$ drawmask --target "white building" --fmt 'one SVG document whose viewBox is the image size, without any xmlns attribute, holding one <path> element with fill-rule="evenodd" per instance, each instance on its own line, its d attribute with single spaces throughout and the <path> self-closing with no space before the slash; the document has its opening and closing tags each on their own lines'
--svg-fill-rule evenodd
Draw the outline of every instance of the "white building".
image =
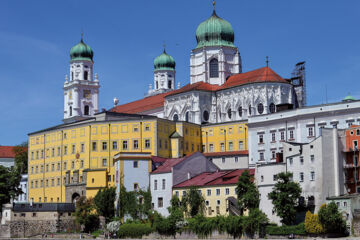
<svg viewBox="0 0 360 240">
<path fill-rule="evenodd" d="M 316 138 L 320 136 L 320 129 L 326 127 L 343 129 L 354 124 L 360 123 L 360 101 L 344 101 L 337 103 L 319 105 L 278 112 L 277 113 L 251 117 L 248 121 L 249 149 L 249 164 L 253 165 L 257 163 L 264 163 L 275 162 L 278 154 L 283 152 L 282 143 L 286 141 L 290 142 L 307 143 L 312 141 Z"/>
<path fill-rule="evenodd" d="M 18 196 L 14 201 L 16 203 L 28 202 L 28 198 L 27 200 L 28 194 L 28 174 L 21 174 L 21 180 L 19 186 L 21 189 L 23 193 Z"/>
</svg>

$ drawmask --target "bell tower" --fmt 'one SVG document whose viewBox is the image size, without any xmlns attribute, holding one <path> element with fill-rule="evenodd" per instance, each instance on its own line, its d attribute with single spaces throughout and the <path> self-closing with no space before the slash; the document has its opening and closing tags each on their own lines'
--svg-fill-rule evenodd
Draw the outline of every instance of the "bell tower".
<svg viewBox="0 0 360 240">
<path fill-rule="evenodd" d="M 100 85 L 97 74 L 93 75 L 93 51 L 90 46 L 84 43 L 82 35 L 78 44 L 71 48 L 70 53 L 70 79 L 66 74 L 64 88 L 64 122 L 70 122 L 80 120 L 92 116 L 98 112 L 98 98 Z"/>
</svg>

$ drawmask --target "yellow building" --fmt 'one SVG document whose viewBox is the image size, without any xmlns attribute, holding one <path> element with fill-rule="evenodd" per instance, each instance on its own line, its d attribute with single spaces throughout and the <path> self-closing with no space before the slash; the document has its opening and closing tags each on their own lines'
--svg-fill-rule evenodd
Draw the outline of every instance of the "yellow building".
<svg viewBox="0 0 360 240">
<path fill-rule="evenodd" d="M 235 205 L 237 201 L 236 186 L 239 177 L 245 169 L 238 169 L 236 170 L 231 170 L 212 172 L 213 173 L 206 172 L 196 176 L 173 187 L 173 195 L 177 195 L 181 200 L 183 196 L 186 195 L 191 186 L 195 186 L 201 193 L 205 200 L 205 217 L 212 217 L 218 215 L 227 215 L 231 214 L 236 215 L 240 214 Z M 254 171 L 250 169 L 250 174 L 254 174 Z"/>
<path fill-rule="evenodd" d="M 152 155 L 168 158 L 172 157 L 173 149 L 170 136 L 176 132 L 181 134 L 179 145 L 182 154 L 187 154 L 197 151 L 201 148 L 201 131 L 199 125 L 183 122 L 175 122 L 150 116 L 109 112 L 102 112 L 89 119 L 63 124 L 29 134 L 29 159 L 28 163 L 29 171 L 29 201 L 40 202 L 71 202 L 76 198 L 80 196 L 94 197 L 99 189 L 108 186 L 114 186 L 114 174 L 113 159 L 114 155 L 120 152 L 148 152 Z"/>
</svg>

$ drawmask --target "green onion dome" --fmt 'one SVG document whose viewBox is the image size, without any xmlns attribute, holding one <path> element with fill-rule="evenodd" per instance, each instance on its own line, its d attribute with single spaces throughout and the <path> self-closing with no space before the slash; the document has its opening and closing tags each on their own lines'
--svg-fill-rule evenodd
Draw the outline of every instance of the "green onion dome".
<svg viewBox="0 0 360 240">
<path fill-rule="evenodd" d="M 161 70 L 175 70 L 175 66 L 176 64 L 172 56 L 168 55 L 164 49 L 163 53 L 154 59 L 154 71 Z"/>
<path fill-rule="evenodd" d="M 344 102 L 351 101 L 356 101 L 356 99 L 352 96 L 350 94 L 343 99 Z"/>
<path fill-rule="evenodd" d="M 70 53 L 70 55 L 71 61 L 82 60 L 93 61 L 93 57 L 94 53 L 90 46 L 84 43 L 82 37 L 80 42 L 81 43 L 79 43 L 71 48 Z"/>
<path fill-rule="evenodd" d="M 206 46 L 225 46 L 234 47 L 234 32 L 231 24 L 227 21 L 221 18 L 216 15 L 215 8 L 211 17 L 203 22 L 197 27 L 196 33 L 197 47 L 195 48 L 200 48 Z"/>
</svg>

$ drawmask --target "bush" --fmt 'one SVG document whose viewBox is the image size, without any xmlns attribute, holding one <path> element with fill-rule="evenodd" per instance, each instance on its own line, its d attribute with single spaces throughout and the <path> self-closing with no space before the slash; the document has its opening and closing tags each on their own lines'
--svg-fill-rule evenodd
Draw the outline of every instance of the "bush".
<svg viewBox="0 0 360 240">
<path fill-rule="evenodd" d="M 250 215 L 243 218 L 243 229 L 247 236 L 249 237 L 253 237 L 255 234 L 256 233 L 260 233 L 261 227 L 266 225 L 268 223 L 268 219 L 265 213 L 258 209 L 251 209 L 249 214 Z"/>
<path fill-rule="evenodd" d="M 98 215 L 92 214 L 90 216 L 89 214 L 85 220 L 84 227 L 85 225 L 84 232 L 92 232 L 98 229 L 99 227 L 100 221 Z"/>
<path fill-rule="evenodd" d="M 307 211 L 305 218 L 305 224 L 304 222 L 306 232 L 312 234 L 319 234 L 324 233 L 324 230 L 320 222 L 317 214 L 313 214 L 309 211 Z"/>
<path fill-rule="evenodd" d="M 130 223 L 129 224 L 125 224 L 120 226 L 118 233 L 118 237 L 121 238 L 142 238 L 142 236 L 147 235 L 148 235 L 153 232 L 153 230 L 148 224 Z"/>
<path fill-rule="evenodd" d="M 321 207 L 318 213 L 318 218 L 326 233 L 346 234 L 346 224 L 338 210 L 337 205 L 333 202 L 332 202 L 328 204 L 329 205 L 323 204 Z"/>
<path fill-rule="evenodd" d="M 285 226 L 280 226 L 268 225 L 266 228 L 266 233 L 270 235 L 288 235 L 292 234 L 301 235 L 306 235 L 306 233 L 304 223 L 299 223 L 301 224 L 289 226 L 283 225 Z"/>
<path fill-rule="evenodd" d="M 243 232 L 243 217 L 235 216 L 228 216 L 226 219 L 226 228 L 225 226 L 226 231 L 229 235 L 233 236 L 234 240 L 235 238 L 239 238 L 242 236 Z"/>
</svg>

